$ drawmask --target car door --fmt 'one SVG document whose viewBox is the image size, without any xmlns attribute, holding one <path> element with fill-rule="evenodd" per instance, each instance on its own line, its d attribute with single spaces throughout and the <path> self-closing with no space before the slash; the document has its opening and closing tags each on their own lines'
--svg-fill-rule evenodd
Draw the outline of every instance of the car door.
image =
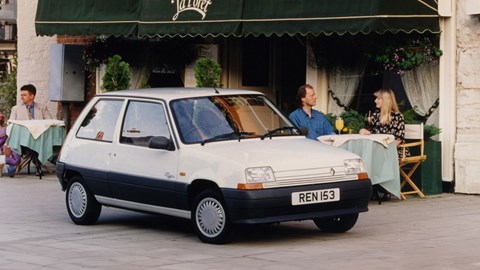
<svg viewBox="0 0 480 270">
<path fill-rule="evenodd" d="M 129 203 L 139 203 L 167 207 L 175 207 L 177 203 L 174 188 L 178 173 L 178 161 L 179 155 L 177 150 L 155 149 L 148 147 L 149 140 L 154 136 L 161 136 L 173 141 L 172 133 L 166 116 L 165 103 L 158 101 L 154 102 L 146 100 L 135 99 L 128 101 L 122 123 L 118 144 L 111 160 L 110 172 L 108 177 L 111 190 L 115 198 Z"/>
<path fill-rule="evenodd" d="M 75 143 L 69 143 L 70 151 L 76 155 L 68 155 L 69 160 L 68 164 L 75 164 L 75 170 L 80 172 L 84 180 L 95 195 L 110 197 L 111 196 L 108 184 L 108 169 L 110 161 L 111 153 L 114 147 L 114 139 L 116 135 L 116 128 L 120 112 L 124 103 L 124 99 L 108 98 L 102 98 L 95 102 L 83 119 L 79 127 L 76 131 L 76 135 Z"/>
</svg>

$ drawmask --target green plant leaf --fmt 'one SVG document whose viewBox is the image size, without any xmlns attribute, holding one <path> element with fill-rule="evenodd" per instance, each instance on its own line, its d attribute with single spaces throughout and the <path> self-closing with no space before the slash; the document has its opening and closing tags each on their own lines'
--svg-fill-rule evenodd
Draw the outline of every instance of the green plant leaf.
<svg viewBox="0 0 480 270">
<path fill-rule="evenodd" d="M 196 61 L 194 68 L 194 75 L 197 83 L 197 87 L 222 87 L 221 82 L 221 78 L 222 70 L 220 65 L 215 61 L 211 59 L 207 58 L 201 58 Z"/>
<path fill-rule="evenodd" d="M 129 64 L 123 61 L 120 55 L 117 54 L 107 59 L 105 70 L 105 74 L 102 78 L 103 85 L 103 89 L 108 92 L 110 91 L 123 90 L 130 88 L 130 71 Z"/>
<path fill-rule="evenodd" d="M 360 129 L 365 127 L 365 116 L 361 115 L 361 114 L 354 110 L 350 109 L 341 113 L 340 115 L 344 121 L 344 126 L 349 129 L 353 133 L 357 133 L 361 130 Z"/>
<path fill-rule="evenodd" d="M 12 60 L 12 68 L 11 72 L 4 75 L 1 79 L 0 89 L 0 93 L 3 97 L 5 101 L 5 105 L 2 109 L 2 111 L 5 115 L 8 120 L 10 113 L 12 107 L 16 105 L 17 89 L 17 55 L 15 54 Z"/>
</svg>

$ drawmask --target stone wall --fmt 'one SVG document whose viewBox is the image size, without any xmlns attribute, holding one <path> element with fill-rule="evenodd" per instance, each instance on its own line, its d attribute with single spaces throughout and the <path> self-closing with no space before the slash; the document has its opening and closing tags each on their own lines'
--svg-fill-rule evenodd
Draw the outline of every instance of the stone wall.
<svg viewBox="0 0 480 270">
<path fill-rule="evenodd" d="M 36 101 L 47 104 L 54 119 L 57 112 L 57 102 L 48 102 L 48 84 L 49 76 L 50 54 L 50 44 L 56 43 L 56 38 L 48 37 L 37 37 L 35 31 L 35 27 L 34 23 L 37 4 L 37 0 L 22 0 L 17 2 L 17 7 L 18 45 L 18 60 L 17 87 L 19 90 L 22 85 L 29 84 L 35 85 L 37 89 Z M 20 102 L 19 92 L 18 90 L 17 102 Z"/>
<path fill-rule="evenodd" d="M 468 1 L 464 0 L 457 1 L 457 103 L 457 138 L 455 146 L 455 191 L 461 193 L 480 194 L 480 104 L 480 26 L 480 15 L 467 15 L 466 6 Z"/>
</svg>

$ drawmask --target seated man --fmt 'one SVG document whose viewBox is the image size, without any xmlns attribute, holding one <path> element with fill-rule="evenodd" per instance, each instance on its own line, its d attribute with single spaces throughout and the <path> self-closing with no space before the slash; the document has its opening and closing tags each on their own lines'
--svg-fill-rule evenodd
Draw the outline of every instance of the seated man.
<svg viewBox="0 0 480 270">
<path fill-rule="evenodd" d="M 323 113 L 319 112 L 313 108 L 316 104 L 317 97 L 314 89 L 311 85 L 308 84 L 300 86 L 297 92 L 296 99 L 298 108 L 289 115 L 289 119 L 302 131 L 307 138 L 315 140 L 320 136 L 334 134 L 334 131 L 332 126 Z"/>
<path fill-rule="evenodd" d="M 52 117 L 46 105 L 35 101 L 36 92 L 36 88 L 33 84 L 23 85 L 20 89 L 20 96 L 22 103 L 17 105 L 13 107 L 11 111 L 9 120 L 30 120 L 47 119 L 51 119 Z M 36 162 L 38 155 L 35 151 L 29 150 L 33 152 L 33 161 L 36 168 L 36 175 L 42 176 L 42 172 L 41 165 Z"/>
<path fill-rule="evenodd" d="M 36 91 L 35 86 L 29 84 L 21 87 L 20 91 L 21 93 L 20 97 L 22 102 L 22 104 L 17 105 L 12 108 L 9 120 L 22 120 L 45 119 L 51 119 L 52 117 L 46 105 L 35 101 Z"/>
<path fill-rule="evenodd" d="M 7 164 L 8 166 L 7 168 L 8 174 L 12 179 L 15 175 L 16 167 L 19 163 L 20 165 L 21 158 L 20 154 L 12 150 L 7 146 L 9 145 L 4 145 L 2 151 L 3 149 L 3 155 L 0 155 L 0 164 Z"/>
</svg>

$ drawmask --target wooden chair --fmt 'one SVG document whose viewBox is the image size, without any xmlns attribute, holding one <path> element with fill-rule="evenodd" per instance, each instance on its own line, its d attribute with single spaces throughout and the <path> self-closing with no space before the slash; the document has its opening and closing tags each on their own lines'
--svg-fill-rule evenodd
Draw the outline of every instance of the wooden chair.
<svg viewBox="0 0 480 270">
<path fill-rule="evenodd" d="M 35 167 L 36 175 L 39 176 L 39 179 L 42 179 L 43 174 L 44 176 L 44 171 L 48 172 L 46 173 L 51 173 L 49 169 L 38 161 L 38 155 L 39 154 L 34 151 L 22 146 L 22 152 L 23 154 L 19 165 L 17 165 L 17 166 L 15 174 L 18 174 L 23 168 L 27 167 L 27 173 L 30 174 L 30 166 L 32 162 Z"/>
<path fill-rule="evenodd" d="M 405 138 L 406 142 L 398 146 L 401 151 L 401 155 L 399 158 L 400 174 L 404 177 L 400 187 L 402 191 L 404 187 L 407 183 L 413 190 L 409 191 L 401 192 L 401 199 L 406 199 L 405 195 L 412 194 L 417 194 L 420 198 L 424 198 L 425 196 L 423 193 L 412 180 L 411 177 L 420 164 L 428 158 L 424 153 L 424 138 L 423 124 L 405 124 Z M 409 150 L 415 150 L 416 147 L 419 151 L 419 155 L 408 155 Z"/>
</svg>

